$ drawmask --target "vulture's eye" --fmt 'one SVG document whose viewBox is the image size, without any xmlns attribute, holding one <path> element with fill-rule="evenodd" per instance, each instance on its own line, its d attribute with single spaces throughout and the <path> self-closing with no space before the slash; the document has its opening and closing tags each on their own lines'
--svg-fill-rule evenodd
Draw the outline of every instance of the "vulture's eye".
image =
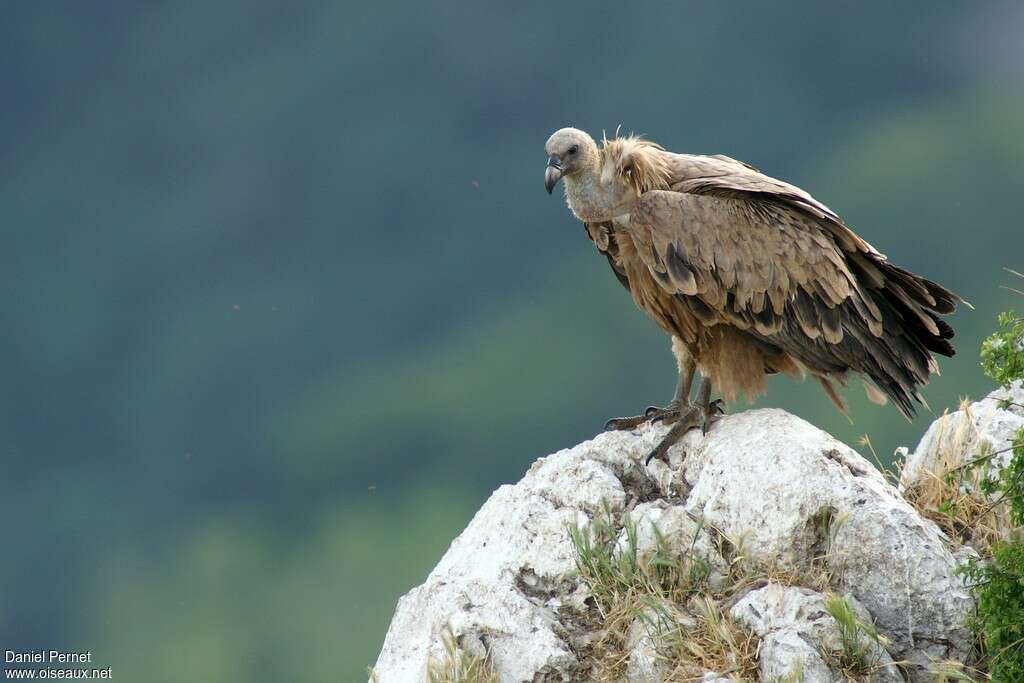
<svg viewBox="0 0 1024 683">
<path fill-rule="evenodd" d="M 569 148 L 568 153 L 569 155 L 573 155 L 577 153 L 578 151 L 578 145 L 574 145 Z"/>
</svg>

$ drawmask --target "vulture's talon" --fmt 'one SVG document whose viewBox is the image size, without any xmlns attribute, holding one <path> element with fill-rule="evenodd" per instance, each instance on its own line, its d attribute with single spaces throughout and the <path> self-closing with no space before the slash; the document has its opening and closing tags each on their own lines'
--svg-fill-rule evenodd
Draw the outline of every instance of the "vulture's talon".
<svg viewBox="0 0 1024 683">
<path fill-rule="evenodd" d="M 694 405 L 681 412 L 673 422 L 671 428 L 658 444 L 648 455 L 645 460 L 645 466 L 656 458 L 668 463 L 667 455 L 670 448 L 678 442 L 685 433 L 695 428 L 701 428 L 702 434 L 706 435 L 709 429 L 719 420 L 722 413 L 721 400 L 717 400 L 704 406 L 700 405 Z"/>
<path fill-rule="evenodd" d="M 628 417 L 614 418 L 607 421 L 605 425 L 605 431 L 614 430 L 627 430 L 632 429 L 644 423 L 654 424 L 660 421 L 666 424 L 673 424 L 678 418 L 680 414 L 680 405 L 678 401 L 672 401 L 669 405 L 663 408 L 655 406 L 649 406 L 642 415 Z"/>
<path fill-rule="evenodd" d="M 607 421 L 605 425 L 605 431 L 618 430 L 630 430 L 649 420 L 644 414 L 640 416 L 613 418 Z"/>
<path fill-rule="evenodd" d="M 719 419 L 720 415 L 714 413 L 710 413 L 701 425 L 702 434 L 706 436 L 709 430 L 714 423 Z"/>
<path fill-rule="evenodd" d="M 667 424 L 673 423 L 679 416 L 679 409 L 664 408 L 666 409 L 658 409 L 652 413 L 647 413 L 650 423 L 653 424 L 660 422 Z"/>
</svg>

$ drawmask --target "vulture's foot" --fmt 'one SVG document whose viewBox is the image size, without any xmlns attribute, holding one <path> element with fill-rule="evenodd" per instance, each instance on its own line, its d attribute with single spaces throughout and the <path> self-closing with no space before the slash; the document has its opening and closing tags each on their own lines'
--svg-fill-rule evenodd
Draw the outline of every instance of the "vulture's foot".
<svg viewBox="0 0 1024 683">
<path fill-rule="evenodd" d="M 605 431 L 614 430 L 627 430 L 632 429 L 646 422 L 653 423 L 660 421 L 670 424 L 678 420 L 682 412 L 689 409 L 690 405 L 673 400 L 667 407 L 650 406 L 646 409 L 643 415 L 615 418 L 608 420 L 605 426 Z"/>
<path fill-rule="evenodd" d="M 710 428 L 724 413 L 722 400 L 716 400 L 705 404 L 697 404 L 689 406 L 670 422 L 666 418 L 665 422 L 672 425 L 668 432 L 650 453 L 645 460 L 645 465 L 650 463 L 655 458 L 668 462 L 667 457 L 668 450 L 688 431 L 699 427 L 705 435 Z"/>
</svg>

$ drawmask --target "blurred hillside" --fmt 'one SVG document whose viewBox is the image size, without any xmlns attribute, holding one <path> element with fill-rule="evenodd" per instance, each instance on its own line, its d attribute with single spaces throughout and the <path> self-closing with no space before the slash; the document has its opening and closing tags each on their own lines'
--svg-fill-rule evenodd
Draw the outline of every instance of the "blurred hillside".
<svg viewBox="0 0 1024 683">
<path fill-rule="evenodd" d="M 0 638 L 10 649 L 87 648 L 122 681 L 364 680 L 398 596 L 422 578 L 491 489 L 520 475 L 536 457 L 588 437 L 610 418 L 668 398 L 676 378 L 666 339 L 638 312 L 560 200 L 543 193 L 544 140 L 567 123 L 598 133 L 621 124 L 678 151 L 730 154 L 810 190 L 894 261 L 946 284 L 977 306 L 954 317 L 959 352 L 925 394 L 936 412 L 986 390 L 976 351 L 996 312 L 1012 304 L 1000 266 L 1024 269 L 1024 234 L 1017 208 L 1024 175 L 1024 13 L 1018 3 L 676 3 L 668 7 L 414 3 L 248 2 L 221 0 L 210 3 L 11 4 L 0 27 L 0 74 L 6 96 L 0 111 L 0 214 L 8 242 L 2 256 L 5 332 L 0 341 L 6 384 L 0 428 L 5 556 L 0 573 Z M 910 423 L 851 389 L 852 423 L 834 411 L 816 386 L 778 379 L 764 402 L 787 408 L 851 443 L 868 433 L 881 456 L 916 440 L 931 416 Z"/>
</svg>

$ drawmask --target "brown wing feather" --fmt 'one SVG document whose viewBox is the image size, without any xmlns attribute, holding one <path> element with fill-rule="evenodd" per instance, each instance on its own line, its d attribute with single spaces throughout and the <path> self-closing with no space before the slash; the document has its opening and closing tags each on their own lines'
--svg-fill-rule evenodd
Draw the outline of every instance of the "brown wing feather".
<svg viewBox="0 0 1024 683">
<path fill-rule="evenodd" d="M 849 370 L 866 373 L 905 415 L 913 414 L 912 398 L 920 398 L 917 387 L 926 383 L 935 366 L 930 351 L 952 356 L 951 329 L 934 314 L 951 311 L 958 297 L 938 285 L 889 264 L 882 255 L 848 229 L 834 213 L 802 191 L 738 165 L 718 159 L 710 161 L 728 166 L 718 176 L 682 178 L 670 190 L 644 193 L 631 217 L 631 234 L 638 253 L 659 284 L 698 311 L 706 324 L 729 324 L 782 349 L 820 377 L 841 377 Z"/>
<path fill-rule="evenodd" d="M 743 163 L 723 156 L 706 157 L 697 155 L 682 155 L 659 152 L 668 158 L 671 171 L 669 188 L 678 192 L 716 196 L 730 196 L 745 200 L 760 200 L 784 206 L 813 218 L 821 229 L 822 236 L 827 234 L 852 262 L 853 267 L 871 280 L 875 288 L 892 287 L 903 292 L 916 308 L 921 307 L 939 314 L 952 314 L 961 298 L 941 285 L 891 264 L 885 257 L 850 229 L 835 212 L 800 188 L 763 174 Z"/>
</svg>

